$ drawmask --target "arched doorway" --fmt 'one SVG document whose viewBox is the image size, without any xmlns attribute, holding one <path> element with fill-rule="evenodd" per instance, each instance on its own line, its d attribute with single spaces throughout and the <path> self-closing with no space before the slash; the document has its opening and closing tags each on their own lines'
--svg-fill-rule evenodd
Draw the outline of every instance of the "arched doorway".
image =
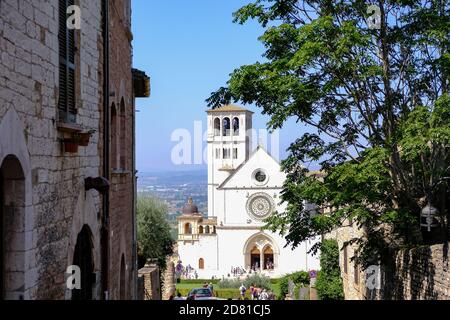
<svg viewBox="0 0 450 320">
<path fill-rule="evenodd" d="M 250 253 L 251 255 L 251 265 L 250 265 L 252 270 L 257 270 L 259 269 L 261 265 L 261 261 L 260 256 L 261 258 L 260 250 L 255 246 L 254 246 Z"/>
<path fill-rule="evenodd" d="M 273 270 L 274 268 L 274 255 L 273 250 L 271 246 L 267 246 L 264 250 L 263 252 L 264 258 L 264 263 L 263 268 L 266 270 Z"/>
<path fill-rule="evenodd" d="M 270 236 L 263 232 L 258 232 L 260 233 L 255 234 L 249 238 L 244 246 L 245 267 L 246 269 L 261 270 L 274 270 L 277 268 L 279 252 L 279 249 L 276 243 Z"/>
<path fill-rule="evenodd" d="M 24 298 L 25 282 L 25 199 L 25 176 L 21 165 L 18 159 L 12 155 L 8 155 L 1 164 L 0 169 L 0 276 L 1 300 L 19 300 Z"/>
<path fill-rule="evenodd" d="M 126 269 L 125 262 L 125 258 L 123 254 L 121 259 L 120 274 L 120 295 L 119 299 L 121 300 L 125 300 L 126 298 L 126 290 L 125 285 L 126 287 L 125 274 Z"/>
<path fill-rule="evenodd" d="M 72 292 L 72 300 L 92 300 L 92 288 L 94 281 L 93 275 L 94 269 L 93 257 L 92 248 L 93 250 L 92 241 L 92 234 L 88 226 L 86 224 L 80 232 L 77 237 L 77 242 L 75 248 L 73 260 L 73 265 L 78 266 L 81 272 L 81 289 L 74 289 Z"/>
<path fill-rule="evenodd" d="M 201 258 L 199 260 L 199 269 L 202 270 L 206 267 L 205 266 L 204 260 L 205 259 Z"/>
<path fill-rule="evenodd" d="M 199 234 L 203 234 L 204 233 L 204 229 L 203 226 L 199 226 Z"/>
</svg>

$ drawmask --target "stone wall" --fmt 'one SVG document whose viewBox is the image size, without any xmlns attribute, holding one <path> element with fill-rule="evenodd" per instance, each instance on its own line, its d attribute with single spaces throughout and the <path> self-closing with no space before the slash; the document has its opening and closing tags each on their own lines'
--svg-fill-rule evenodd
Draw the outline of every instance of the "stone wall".
<svg viewBox="0 0 450 320">
<path fill-rule="evenodd" d="M 379 296 L 380 299 L 413 300 L 450 300 L 450 277 L 448 243 L 431 246 L 427 246 L 401 251 L 395 254 L 392 264 L 384 268 L 384 276 L 381 282 L 384 284 Z"/>
<path fill-rule="evenodd" d="M 98 233 L 99 224 L 97 218 L 101 201 L 99 194 L 94 191 L 84 192 L 84 180 L 87 176 L 100 176 L 99 131 L 99 105 L 101 90 L 97 76 L 103 72 L 99 68 L 98 41 L 101 35 L 100 1 L 82 1 L 82 10 L 91 14 L 82 16 L 83 31 L 79 33 L 80 48 L 77 54 L 80 62 L 77 78 L 78 124 L 84 128 L 96 130 L 88 147 L 80 148 L 78 154 L 64 153 L 60 139 L 65 135 L 57 129 L 58 69 L 59 64 L 58 43 L 58 1 L 2 0 L 0 6 L 0 125 L 2 129 L 0 136 L 0 164 L 9 154 L 17 159 L 24 173 L 26 208 L 25 216 L 24 258 L 19 260 L 25 273 L 22 297 L 26 299 L 62 299 L 66 298 L 65 269 L 70 265 L 77 235 L 83 225 L 89 225 L 93 236 L 93 253 L 96 272 L 100 271 Z M 15 295 L 8 298 L 21 298 Z"/>
<path fill-rule="evenodd" d="M 17 212 L 18 222 L 10 228 L 22 238 L 10 244 L 12 253 L 21 251 L 8 260 L 7 272 L 18 275 L 9 280 L 13 289 L 5 298 L 14 299 L 71 299 L 71 291 L 66 288 L 65 275 L 66 268 L 72 264 L 78 234 L 84 226 L 88 226 L 91 234 L 94 272 L 97 276 L 93 291 L 93 299 L 101 299 L 101 255 L 100 232 L 102 212 L 102 196 L 95 190 L 85 191 L 84 179 L 88 177 L 100 177 L 103 173 L 103 147 L 111 138 L 103 136 L 103 57 L 101 0 L 75 2 L 81 6 L 81 30 L 76 31 L 77 52 L 76 56 L 76 123 L 85 130 L 96 130 L 88 146 L 79 148 L 77 153 L 65 153 L 60 139 L 68 136 L 58 128 L 59 67 L 58 30 L 59 0 L 1 0 L 0 5 L 0 166 L 5 165 L 4 171 L 12 170 L 7 159 L 12 158 L 20 169 L 16 178 L 20 179 L 20 196 L 0 205 L 1 211 Z M 129 30 L 129 19 L 125 14 L 130 6 L 130 0 L 117 0 L 110 3 L 111 77 L 111 101 L 119 105 L 123 98 L 125 109 L 124 127 L 125 133 L 120 140 L 124 148 L 121 154 L 126 164 L 124 170 L 116 172 L 111 179 L 111 218 L 109 276 L 110 299 L 120 298 L 121 257 L 125 258 L 125 298 L 132 297 L 136 274 L 133 259 L 133 185 L 134 181 L 133 164 L 133 134 L 134 108 L 131 77 L 131 34 Z M 15 193 L 6 189 L 5 193 Z"/>
<path fill-rule="evenodd" d="M 144 300 L 161 300 L 161 291 L 160 274 L 158 266 L 154 264 L 147 263 L 144 268 L 140 269 L 138 274 L 139 278 L 143 278 L 143 283 L 144 295 L 143 293 Z M 141 292 L 139 295 L 143 296 Z"/>
<path fill-rule="evenodd" d="M 135 261 L 133 241 L 134 207 L 134 191 L 133 187 L 135 179 L 133 156 L 134 134 L 134 100 L 132 84 L 132 49 L 131 44 L 132 36 L 130 28 L 131 0 L 115 0 L 110 2 L 110 51 L 109 55 L 110 59 L 110 110 L 115 112 L 116 116 L 111 118 L 111 129 L 114 125 L 117 130 L 111 130 L 111 150 L 110 166 L 111 170 L 110 207 L 110 232 L 113 236 L 110 245 L 110 272 L 109 285 L 111 289 L 110 295 L 111 299 L 132 298 L 136 289 L 137 273 Z M 121 264 L 116 262 L 117 258 L 125 260 L 125 288 L 120 288 Z"/>
<path fill-rule="evenodd" d="M 356 225 L 347 220 L 343 223 L 343 227 L 335 230 L 324 237 L 328 239 L 334 239 L 337 241 L 340 252 L 339 259 L 339 263 L 341 271 L 341 276 L 343 283 L 343 287 L 345 298 L 348 300 L 358 300 L 366 298 L 364 275 L 364 272 L 351 260 L 357 252 L 357 245 L 349 245 L 344 249 L 344 244 L 354 238 L 362 237 L 364 234 L 362 230 L 358 229 Z"/>
<path fill-rule="evenodd" d="M 393 251 L 391 261 L 380 267 L 380 289 L 369 290 L 366 281 L 366 273 L 351 260 L 357 252 L 356 245 L 348 246 L 346 255 L 343 248 L 345 243 L 355 237 L 364 237 L 363 231 L 346 221 L 345 226 L 327 234 L 326 238 L 336 239 L 340 249 L 340 264 L 345 300 L 363 300 L 368 299 L 391 300 L 450 300 L 450 277 L 448 243 L 431 246 L 425 246 L 404 250 Z"/>
<path fill-rule="evenodd" d="M 169 257 L 167 260 L 167 266 L 166 270 L 163 275 L 163 280 L 162 299 L 165 300 L 169 300 L 171 296 L 175 298 L 176 290 L 176 279 L 175 268 L 176 258 L 174 255 L 173 257 Z"/>
</svg>

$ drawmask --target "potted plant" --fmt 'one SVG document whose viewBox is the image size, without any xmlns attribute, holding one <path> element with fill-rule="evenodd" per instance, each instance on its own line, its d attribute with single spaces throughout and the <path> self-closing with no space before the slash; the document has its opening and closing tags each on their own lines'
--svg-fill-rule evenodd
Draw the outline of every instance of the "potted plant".
<svg viewBox="0 0 450 320">
<path fill-rule="evenodd" d="M 95 131 L 96 130 L 91 130 L 89 131 L 84 133 L 80 133 L 78 134 L 79 140 L 79 145 L 85 147 L 89 145 L 89 142 L 92 135 Z"/>
<path fill-rule="evenodd" d="M 76 153 L 78 152 L 79 140 L 75 138 L 71 138 L 73 139 L 65 139 L 64 142 L 64 151 L 68 153 Z"/>
</svg>

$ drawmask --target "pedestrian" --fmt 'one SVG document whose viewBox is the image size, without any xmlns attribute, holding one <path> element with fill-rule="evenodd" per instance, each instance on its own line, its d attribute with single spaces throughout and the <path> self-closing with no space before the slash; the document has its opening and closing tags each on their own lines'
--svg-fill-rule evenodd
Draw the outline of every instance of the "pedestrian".
<svg viewBox="0 0 450 320">
<path fill-rule="evenodd" d="M 251 284 L 250 288 L 251 300 L 255 300 L 255 288 L 254 284 Z"/>
<path fill-rule="evenodd" d="M 210 282 L 208 286 L 208 288 L 211 292 L 212 295 L 214 295 L 214 288 L 212 282 Z"/>
<path fill-rule="evenodd" d="M 241 300 L 244 300 L 247 289 L 242 282 L 240 289 L 239 287 L 241 298 Z"/>
<path fill-rule="evenodd" d="M 266 290 L 267 289 L 264 289 L 261 294 L 260 299 L 261 300 L 268 300 L 269 298 L 269 296 Z"/>
</svg>

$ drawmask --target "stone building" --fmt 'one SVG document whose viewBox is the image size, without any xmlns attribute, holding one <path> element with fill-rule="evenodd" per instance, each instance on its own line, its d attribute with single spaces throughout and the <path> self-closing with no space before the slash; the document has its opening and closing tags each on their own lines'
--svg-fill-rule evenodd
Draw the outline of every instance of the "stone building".
<svg viewBox="0 0 450 320">
<path fill-rule="evenodd" d="M 135 297 L 137 276 L 135 234 L 134 98 L 149 96 L 149 79 L 143 73 L 131 68 L 132 53 L 130 24 L 131 18 L 130 0 L 96 0 L 92 1 L 70 0 L 33 1 L 29 0 L 1 0 L 0 5 L 0 260 L 0 290 L 2 299 L 130 299 Z M 70 290 L 66 283 L 68 267 L 77 265 L 81 273 L 81 290 Z M 71 27 L 71 17 L 81 17 L 80 29 Z M 72 5 L 78 5 L 80 16 L 73 9 Z"/>
</svg>

